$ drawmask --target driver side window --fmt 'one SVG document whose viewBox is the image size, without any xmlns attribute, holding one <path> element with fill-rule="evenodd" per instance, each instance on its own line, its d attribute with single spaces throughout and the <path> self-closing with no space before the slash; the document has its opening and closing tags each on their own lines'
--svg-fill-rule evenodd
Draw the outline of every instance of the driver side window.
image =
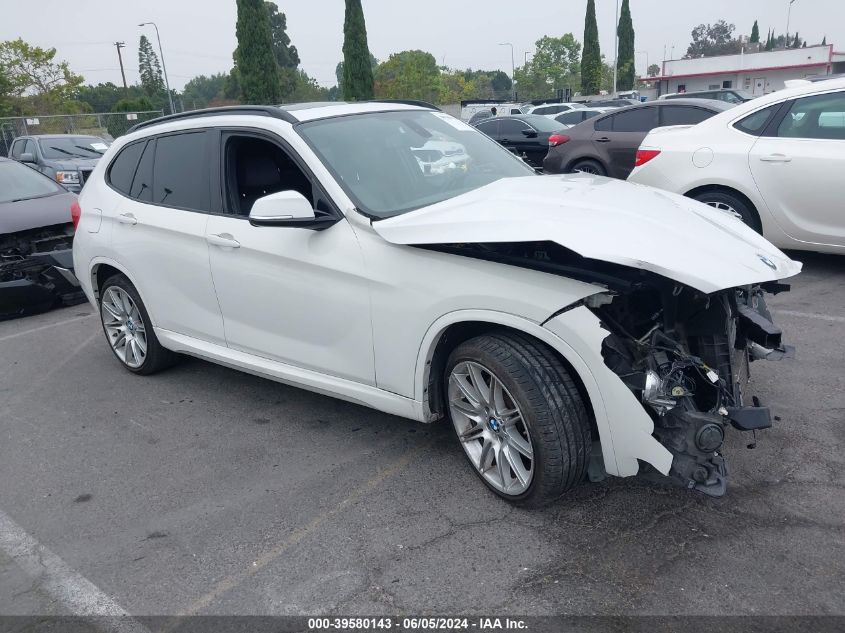
<svg viewBox="0 0 845 633">
<path fill-rule="evenodd" d="M 300 193 L 311 202 L 314 209 L 330 211 L 309 178 L 292 158 L 278 145 L 266 139 L 247 135 L 231 134 L 225 137 L 224 143 L 225 177 L 224 175 L 226 207 L 229 213 L 244 217 L 248 216 L 256 200 L 272 193 L 292 190 Z"/>
</svg>

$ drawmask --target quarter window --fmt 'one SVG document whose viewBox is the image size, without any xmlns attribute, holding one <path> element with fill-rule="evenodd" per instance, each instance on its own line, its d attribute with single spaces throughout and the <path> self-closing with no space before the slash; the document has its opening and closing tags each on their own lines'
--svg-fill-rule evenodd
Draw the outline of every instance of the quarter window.
<svg viewBox="0 0 845 633">
<path fill-rule="evenodd" d="M 159 137 L 156 142 L 155 157 L 153 173 L 153 188 L 152 203 L 199 211 L 210 211 L 210 203 L 207 135 L 204 131 Z"/>
<path fill-rule="evenodd" d="M 130 193 L 131 197 L 143 202 L 151 202 L 153 189 L 153 163 L 155 154 L 156 142 L 158 142 L 154 139 L 147 143 L 136 170 Z"/>
<path fill-rule="evenodd" d="M 775 104 L 751 114 L 734 124 L 735 128 L 752 135 L 760 136 L 763 132 L 772 115 L 781 107 L 781 104 Z"/>
<path fill-rule="evenodd" d="M 796 138 L 845 140 L 845 92 L 840 92 L 796 99 L 778 127 L 777 136 L 781 137 Z"/>
<path fill-rule="evenodd" d="M 129 145 L 120 151 L 118 155 L 111 164 L 108 175 L 108 181 L 111 186 L 120 192 L 126 195 L 130 195 L 132 184 L 141 154 L 145 145 L 144 141 Z"/>
<path fill-rule="evenodd" d="M 684 106 L 660 106 L 661 120 L 661 125 L 665 126 L 680 125 L 694 125 L 703 121 L 713 116 L 713 113 L 701 108 Z"/>
</svg>

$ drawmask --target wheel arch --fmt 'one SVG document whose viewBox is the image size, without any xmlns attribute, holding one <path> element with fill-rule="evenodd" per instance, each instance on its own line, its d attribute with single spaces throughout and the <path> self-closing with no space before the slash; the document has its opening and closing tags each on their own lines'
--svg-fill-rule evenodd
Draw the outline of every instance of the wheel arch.
<svg viewBox="0 0 845 633">
<path fill-rule="evenodd" d="M 125 276 L 135 288 L 142 300 L 149 316 L 153 326 L 156 324 L 156 320 L 150 308 L 150 305 L 135 278 L 119 263 L 113 260 L 105 258 L 97 258 L 91 263 L 90 274 L 91 289 L 95 300 L 99 305 L 100 297 L 100 291 L 102 284 L 111 276 L 115 274 L 121 274 Z"/>
<path fill-rule="evenodd" d="M 734 195 L 743 201 L 754 215 L 757 222 L 761 229 L 765 228 L 763 223 L 763 219 L 757 204 L 745 193 L 734 187 L 722 184 L 705 184 L 694 188 L 684 194 L 686 197 L 693 198 L 703 193 L 713 192 Z"/>
</svg>

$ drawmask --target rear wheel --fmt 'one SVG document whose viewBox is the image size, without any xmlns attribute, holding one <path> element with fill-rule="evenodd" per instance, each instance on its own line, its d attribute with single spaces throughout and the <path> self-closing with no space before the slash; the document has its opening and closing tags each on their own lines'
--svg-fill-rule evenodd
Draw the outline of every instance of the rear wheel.
<svg viewBox="0 0 845 633">
<path fill-rule="evenodd" d="M 601 176 L 606 176 L 607 172 L 603 165 L 595 160 L 584 159 L 576 162 L 573 166 L 571 170 L 574 174 L 578 172 Z"/>
<path fill-rule="evenodd" d="M 591 432 L 588 413 L 574 382 L 558 358 L 545 346 L 526 337 L 503 333 L 477 337 L 462 344 L 453 351 L 447 363 L 445 377 L 449 413 L 456 435 L 472 468 L 487 486 L 504 499 L 523 505 L 540 506 L 556 499 L 584 479 L 591 446 Z"/>
<path fill-rule="evenodd" d="M 749 205 L 748 203 L 738 196 L 727 192 L 719 191 L 705 191 L 694 196 L 696 200 L 715 208 L 731 214 L 736 218 L 741 220 L 756 231 L 762 234 L 762 230 L 761 225 L 756 213 Z"/>
<path fill-rule="evenodd" d="M 160 345 L 151 324 L 149 316 L 138 292 L 127 278 L 120 273 L 107 279 L 100 290 L 100 314 L 104 332 L 112 351 L 125 368 L 134 373 L 146 375 L 159 371 L 174 364 L 178 359 L 178 355 Z"/>
</svg>

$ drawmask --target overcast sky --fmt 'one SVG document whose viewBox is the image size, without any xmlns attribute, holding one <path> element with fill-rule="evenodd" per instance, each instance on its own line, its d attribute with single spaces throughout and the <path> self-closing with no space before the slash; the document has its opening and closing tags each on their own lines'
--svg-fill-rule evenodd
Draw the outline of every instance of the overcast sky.
<svg viewBox="0 0 845 633">
<path fill-rule="evenodd" d="M 155 21 L 160 29 L 171 86 L 179 89 L 193 76 L 230 70 L 235 40 L 236 2 L 229 0 L 0 0 L 0 40 L 19 38 L 44 47 L 56 46 L 59 58 L 65 59 L 90 83 L 121 81 L 114 41 L 125 41 L 124 58 L 129 83 L 138 82 L 137 45 L 142 31 L 154 38 L 153 27 L 137 28 L 139 22 Z M 533 0 L 529 2 L 502 0 L 363 0 L 371 51 L 380 61 L 401 50 L 420 49 L 433 53 L 439 64 L 460 68 L 500 69 L 511 74 L 511 49 L 498 43 L 513 42 L 517 67 L 533 50 L 535 41 L 544 35 L 558 36 L 571 31 L 582 41 L 586 0 Z M 673 48 L 676 59 L 685 53 L 693 26 L 723 19 L 736 24 L 739 33 L 749 33 L 754 20 L 758 19 L 763 39 L 771 26 L 781 32 L 786 29 L 788 0 L 630 0 L 638 51 L 646 51 L 649 63 L 659 63 Z M 279 9 L 287 15 L 289 36 L 299 51 L 303 68 L 323 86 L 335 85 L 334 69 L 341 57 L 344 0 L 278 0 Z M 790 28 L 812 43 L 819 43 L 824 35 L 840 51 L 845 51 L 845 2 L 841 0 L 794 0 Z M 615 0 L 596 0 L 601 50 L 612 61 Z M 646 53 L 637 54 L 637 73 L 646 70 Z"/>
</svg>

